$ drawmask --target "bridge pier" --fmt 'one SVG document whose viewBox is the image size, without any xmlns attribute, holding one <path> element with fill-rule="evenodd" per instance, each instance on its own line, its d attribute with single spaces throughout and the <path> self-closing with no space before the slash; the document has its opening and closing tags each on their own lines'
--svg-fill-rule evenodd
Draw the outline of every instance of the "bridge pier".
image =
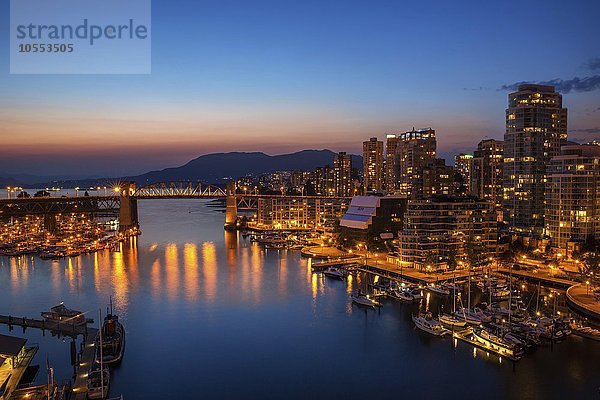
<svg viewBox="0 0 600 400">
<path fill-rule="evenodd" d="M 227 186 L 226 211 L 224 230 L 234 230 L 238 227 L 236 225 L 238 216 L 237 213 L 237 207 L 236 188 L 235 181 L 230 181 Z"/>
<path fill-rule="evenodd" d="M 133 195 L 136 189 L 136 185 L 135 182 L 122 182 L 120 188 L 119 193 L 120 201 L 119 224 L 119 231 L 125 231 L 134 228 L 138 229 L 139 225 L 137 203 L 137 199 Z"/>
</svg>

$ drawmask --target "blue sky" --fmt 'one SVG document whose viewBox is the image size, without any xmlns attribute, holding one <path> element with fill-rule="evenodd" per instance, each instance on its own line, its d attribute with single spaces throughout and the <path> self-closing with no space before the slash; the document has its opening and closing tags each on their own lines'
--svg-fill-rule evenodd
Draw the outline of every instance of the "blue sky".
<svg viewBox="0 0 600 400">
<path fill-rule="evenodd" d="M 87 175 L 126 174 L 181 164 L 198 155 L 215 151 L 260 150 L 273 154 L 309 148 L 326 148 L 359 152 L 362 139 L 429 125 L 438 131 L 438 150 L 443 157 L 473 148 L 482 137 L 502 138 L 507 92 L 499 87 L 521 81 L 567 80 L 600 75 L 600 69 L 590 68 L 589 61 L 600 57 L 599 2 L 520 1 L 489 2 L 311 1 L 152 1 L 152 75 L 106 75 L 9 75 L 8 51 L 9 15 L 8 1 L 0 4 L 0 52 L 5 55 L 0 61 L 0 174 L 16 172 Z M 569 128 L 572 138 L 600 137 L 600 84 L 594 90 L 566 92 L 564 102 L 569 109 Z"/>
</svg>

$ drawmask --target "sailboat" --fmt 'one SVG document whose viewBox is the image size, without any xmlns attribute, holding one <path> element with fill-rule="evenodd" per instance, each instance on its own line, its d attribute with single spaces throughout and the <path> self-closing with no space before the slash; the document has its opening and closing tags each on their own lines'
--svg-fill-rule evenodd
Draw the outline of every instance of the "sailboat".
<svg viewBox="0 0 600 400">
<path fill-rule="evenodd" d="M 454 327 L 464 327 L 467 323 L 466 319 L 461 319 L 456 316 L 456 286 L 453 281 L 452 287 L 453 287 L 453 314 L 443 313 L 439 314 L 438 318 L 441 323 L 447 326 Z"/>
<path fill-rule="evenodd" d="M 450 333 L 449 329 L 444 328 L 442 324 L 438 321 L 433 318 L 429 311 L 424 317 L 412 315 L 412 319 L 416 327 L 430 334 L 437 336 L 443 336 Z"/>
</svg>

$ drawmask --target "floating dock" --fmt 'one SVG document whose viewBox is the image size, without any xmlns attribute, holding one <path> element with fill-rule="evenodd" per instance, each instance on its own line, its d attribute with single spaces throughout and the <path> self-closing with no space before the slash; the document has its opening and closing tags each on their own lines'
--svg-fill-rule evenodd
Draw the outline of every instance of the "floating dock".
<svg viewBox="0 0 600 400">
<path fill-rule="evenodd" d="M 75 381 L 73 388 L 74 400 L 85 400 L 87 397 L 87 377 L 94 361 L 95 353 L 95 339 L 99 329 L 92 328 L 88 328 L 88 335 L 85 337 L 83 350 L 81 354 L 81 358 L 77 366 Z"/>
<path fill-rule="evenodd" d="M 492 353 L 500 357 L 505 358 L 511 361 L 518 361 L 521 357 L 514 356 L 507 352 L 503 351 L 500 349 L 495 349 L 490 346 L 487 346 L 477 341 L 472 338 L 473 332 L 472 328 L 467 328 L 459 331 L 454 331 L 452 335 L 454 339 L 455 338 L 470 344 L 478 348 L 487 352 Z"/>
</svg>

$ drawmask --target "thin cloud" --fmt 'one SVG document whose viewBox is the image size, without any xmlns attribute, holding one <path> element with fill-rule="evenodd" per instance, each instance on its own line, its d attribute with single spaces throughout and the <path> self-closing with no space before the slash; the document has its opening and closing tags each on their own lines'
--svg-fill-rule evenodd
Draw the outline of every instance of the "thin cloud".
<svg viewBox="0 0 600 400">
<path fill-rule="evenodd" d="M 556 90 L 561 93 L 578 92 L 588 92 L 600 89 L 600 75 L 596 75 L 582 78 L 576 77 L 566 80 L 560 79 L 555 79 L 548 81 L 536 82 L 538 84 L 555 86 Z M 517 91 L 520 84 L 535 83 L 523 81 L 510 84 L 502 85 L 499 90 L 506 90 Z"/>
<path fill-rule="evenodd" d="M 594 128 L 576 129 L 570 131 L 570 132 L 575 133 L 594 134 L 600 134 L 600 128 L 596 127 Z"/>
<path fill-rule="evenodd" d="M 600 70 L 600 57 L 596 57 L 591 59 L 586 63 L 586 67 L 591 71 Z"/>
</svg>

